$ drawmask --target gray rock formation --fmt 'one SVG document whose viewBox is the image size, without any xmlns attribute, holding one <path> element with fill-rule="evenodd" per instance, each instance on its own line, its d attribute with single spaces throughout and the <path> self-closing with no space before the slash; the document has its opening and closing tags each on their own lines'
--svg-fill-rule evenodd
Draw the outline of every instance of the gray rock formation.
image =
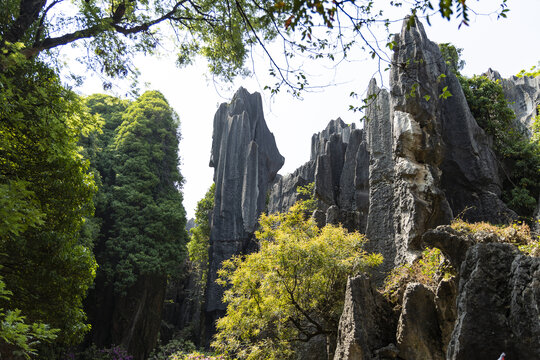
<svg viewBox="0 0 540 360">
<path fill-rule="evenodd" d="M 532 134 L 532 126 L 534 118 L 539 113 L 537 108 L 540 104 L 540 77 L 521 77 L 513 76 L 507 79 L 502 78 L 498 72 L 489 68 L 485 75 L 490 79 L 494 81 L 499 81 L 502 86 L 505 95 L 510 107 L 516 115 L 514 126 L 524 134 L 530 138 Z"/>
<path fill-rule="evenodd" d="M 396 247 L 394 239 L 394 216 L 395 212 L 394 205 L 394 169 L 392 129 L 393 125 L 390 119 L 390 106 L 389 93 L 385 90 L 377 87 L 376 81 L 372 78 L 368 90 L 369 105 L 366 112 L 367 119 L 366 123 L 367 143 L 369 155 L 369 209 L 367 221 L 366 234 L 369 241 L 367 247 L 369 251 L 381 253 L 385 262 L 379 267 L 379 273 L 377 277 L 379 281 L 394 267 L 394 260 L 396 256 Z"/>
<path fill-rule="evenodd" d="M 444 356 L 442 350 L 442 340 L 437 311 L 435 303 L 435 294 L 425 286 L 419 283 L 409 283 L 406 289 L 403 298 L 403 306 L 398 325 L 397 334 L 397 346 L 399 350 L 399 357 L 408 360 L 424 359 L 429 360 L 444 360 Z"/>
<path fill-rule="evenodd" d="M 420 250 L 421 235 L 428 229 L 450 221 L 451 213 L 448 203 L 441 189 L 441 174 L 439 167 L 443 159 L 444 147 L 442 134 L 443 128 L 438 97 L 444 86 L 437 77 L 446 70 L 437 45 L 427 39 L 422 25 L 418 21 L 415 25 L 408 27 L 405 22 L 401 32 L 393 38 L 396 44 L 393 59 L 394 66 L 390 75 L 391 96 L 390 101 L 390 115 L 393 127 L 394 175 L 394 207 L 396 211 L 394 219 L 397 252 L 396 262 L 400 263 L 411 260 L 410 251 Z"/>
<path fill-rule="evenodd" d="M 457 319 L 447 353 L 447 359 L 453 360 L 468 359 L 495 359 L 504 351 L 510 359 L 540 359 L 540 277 L 540 258 L 521 255 L 514 245 L 495 243 L 473 245 L 469 250 L 460 270 L 459 292 L 457 299 Z"/>
<path fill-rule="evenodd" d="M 255 247 L 251 242 L 259 215 L 265 210 L 268 189 L 285 160 L 277 149 L 274 137 L 267 127 L 263 114 L 262 101 L 259 93 L 251 94 L 241 87 L 233 98 L 230 104 L 221 104 L 214 118 L 213 136 L 210 166 L 214 168 L 214 181 L 216 185 L 214 208 L 211 223 L 209 262 L 206 309 L 206 313 L 223 312 L 225 307 L 221 300 L 223 289 L 215 283 L 218 269 L 223 261 L 237 254 L 244 253 Z M 208 316 L 209 321 L 215 320 L 215 316 Z"/>
<path fill-rule="evenodd" d="M 319 203 L 320 210 L 328 213 L 324 216 L 332 223 L 341 223 L 350 230 L 364 230 L 368 211 L 368 163 L 369 159 L 363 131 L 355 128 L 354 124 L 350 125 L 346 124 L 340 119 L 330 121 L 326 128 L 319 133 L 312 136 L 311 153 L 311 160 L 291 174 L 283 177 L 273 185 L 269 198 L 268 210 L 270 213 L 287 211 L 297 200 L 296 188 L 314 182 L 314 191 Z"/>
<path fill-rule="evenodd" d="M 369 180 L 369 210 L 366 233 L 370 241 L 369 250 L 381 252 L 385 259 L 381 268 L 382 274 L 387 273 L 394 265 L 412 261 L 418 254 L 422 235 L 429 229 L 449 222 L 453 215 L 463 213 L 465 219 L 474 221 L 506 222 L 516 216 L 500 199 L 502 185 L 498 175 L 498 165 L 485 133 L 477 124 L 471 114 L 459 82 L 453 73 L 448 70 L 436 44 L 428 40 L 420 22 L 408 28 L 405 23 L 402 32 L 395 37 L 396 44 L 390 81 L 391 94 L 378 88 L 373 79 L 368 88 L 369 102 L 367 112 L 367 150 L 370 155 Z M 452 94 L 447 99 L 439 97 L 446 89 Z"/>
<path fill-rule="evenodd" d="M 367 360 L 373 358 L 373 354 L 391 344 L 395 343 L 395 330 L 397 322 L 397 316 L 388 302 L 374 287 L 367 276 L 361 275 L 348 280 L 345 297 L 344 309 L 340 320 L 338 334 L 338 342 L 335 354 L 334 360 L 352 359 L 357 360 Z"/>
<path fill-rule="evenodd" d="M 269 196 L 268 213 L 285 212 L 298 200 L 297 187 L 301 186 L 305 186 L 314 181 L 315 173 L 315 162 L 310 160 L 299 168 L 293 173 L 279 178 L 272 187 Z"/>
<path fill-rule="evenodd" d="M 456 305 L 457 288 L 455 279 L 443 279 L 438 285 L 435 294 L 435 304 L 440 332 L 441 330 L 442 353 L 446 354 L 447 350 L 447 346 L 450 341 L 455 322 L 457 315 Z"/>
</svg>

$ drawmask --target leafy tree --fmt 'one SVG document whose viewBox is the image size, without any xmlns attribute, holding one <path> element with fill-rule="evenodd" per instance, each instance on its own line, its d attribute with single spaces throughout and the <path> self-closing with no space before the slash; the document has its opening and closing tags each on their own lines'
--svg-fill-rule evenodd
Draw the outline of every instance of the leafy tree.
<svg viewBox="0 0 540 360">
<path fill-rule="evenodd" d="M 212 346 L 219 351 L 233 354 L 241 359 L 287 359 L 293 356 L 294 346 L 318 336 L 327 337 L 328 358 L 331 358 L 344 298 L 347 277 L 380 263 L 383 259 L 377 254 L 366 254 L 362 247 L 366 240 L 360 233 L 349 233 L 341 227 L 328 225 L 319 230 L 313 219 L 305 219 L 303 202 L 299 202 L 286 213 L 260 216 L 260 230 L 255 234 L 260 244 L 260 250 L 244 257 L 238 256 L 224 262 L 219 274 L 219 283 L 228 288 L 223 296 L 227 307 L 226 316 L 217 321 L 218 332 Z"/>
<path fill-rule="evenodd" d="M 115 285 L 115 290 L 120 293 L 135 283 L 138 277 L 144 275 L 157 275 L 164 276 L 179 270 L 185 251 L 187 236 L 185 229 L 185 211 L 182 204 L 182 195 L 179 189 L 183 180 L 178 169 L 179 120 L 161 93 L 149 90 L 127 108 L 122 117 L 123 121 L 115 130 L 115 136 L 112 144 L 113 166 L 115 177 L 110 196 L 111 228 L 108 236 L 105 240 L 102 256 L 101 268 Z"/>
<path fill-rule="evenodd" d="M 540 76 L 540 61 L 539 64 L 533 66 L 527 71 L 523 69 L 515 76 L 521 77 L 525 76 L 534 77 Z"/>
<path fill-rule="evenodd" d="M 206 284 L 208 268 L 208 258 L 210 231 L 210 225 L 209 216 L 214 207 L 215 183 L 213 183 L 206 193 L 204 197 L 197 203 L 195 215 L 195 227 L 191 229 L 191 236 L 187 246 L 190 261 L 196 266 L 196 270 L 200 276 L 200 282 L 203 286 Z"/>
<path fill-rule="evenodd" d="M 99 249 L 102 243 L 109 237 L 112 226 L 112 221 L 110 207 L 110 203 L 112 199 L 112 188 L 114 185 L 116 175 L 113 167 L 114 163 L 114 150 L 112 144 L 114 140 L 115 131 L 122 122 L 122 115 L 129 105 L 129 101 L 116 98 L 112 96 L 100 94 L 96 94 L 88 96 L 84 99 L 85 103 L 88 108 L 90 113 L 102 119 L 102 131 L 98 133 L 94 132 L 82 138 L 79 143 L 83 148 L 83 153 L 86 158 L 90 160 L 90 169 L 93 173 L 99 191 L 94 195 L 95 215 L 86 219 L 83 229 L 84 237 L 89 244 L 97 245 L 97 251 L 98 263 L 103 262 L 99 259 L 100 253 Z"/>
<path fill-rule="evenodd" d="M 377 22 L 389 24 L 391 20 L 380 10 L 374 7 L 374 1 L 289 0 L 264 2 L 253 0 L 171 0 L 156 2 L 141 0 L 75 0 L 71 7 L 62 7 L 63 1 L 45 0 L 5 0 L 0 21 L 0 42 L 21 43 L 25 46 L 19 50 L 27 57 L 33 57 L 43 52 L 73 43 L 81 44 L 88 50 L 85 62 L 90 68 L 115 77 L 124 77 L 134 70 L 130 60 L 136 52 L 154 53 L 164 38 L 171 34 L 178 50 L 178 65 L 189 64 L 197 53 L 208 59 L 211 71 L 228 79 L 240 73 L 252 45 L 261 45 L 269 56 L 272 67 L 271 73 L 280 78 L 276 86 L 287 84 L 296 92 L 302 90 L 308 83 L 301 68 L 292 68 L 285 65 L 280 66 L 266 47 L 269 41 L 281 39 L 285 48 L 284 61 L 295 54 L 302 54 L 314 58 L 329 58 L 346 57 L 352 45 L 357 41 L 374 57 L 389 61 L 388 56 L 370 40 L 378 41 L 368 28 Z M 408 14 L 426 14 L 429 22 L 429 14 L 436 8 L 442 17 L 449 20 L 455 18 L 462 24 L 468 25 L 470 0 L 448 0 L 437 2 L 434 7 L 432 0 L 418 0 L 405 7 L 401 1 L 390 1 L 388 7 L 403 8 L 402 17 Z M 495 12 L 501 17 L 507 17 L 506 0 L 499 0 L 500 8 Z M 322 27 L 330 30 L 319 37 L 317 29 Z M 348 31 L 352 31 L 351 40 L 347 40 L 343 34 Z M 336 27 L 333 38 L 328 33 Z"/>
<path fill-rule="evenodd" d="M 7 357 L 14 357 L 29 358 L 37 354 L 37 346 L 55 339 L 57 336 L 58 329 L 50 329 L 48 325 L 41 323 L 35 323 L 29 324 L 25 322 L 25 318 L 18 309 L 4 311 L 4 309 L 0 309 L 0 353 Z M 9 302 L 12 292 L 6 289 L 3 279 L 0 276 L 0 298 Z"/>
<path fill-rule="evenodd" d="M 23 327 L 27 324 L 47 324 L 52 328 L 60 329 L 57 340 L 62 343 L 71 343 L 79 341 L 88 328 L 82 306 L 82 300 L 95 275 L 96 264 L 89 248 L 81 243 L 79 233 L 85 216 L 90 216 L 93 210 L 92 201 L 95 186 L 92 176 L 88 171 L 88 162 L 81 156 L 77 142 L 80 136 L 96 129 L 98 121 L 88 113 L 80 100 L 74 93 L 63 88 L 55 74 L 42 63 L 37 61 L 27 61 L 16 52 L 3 52 L 0 56 L 0 83 L 2 87 L 0 94 L 0 226 L 0 274 L 11 296 L 0 299 L 0 308 L 13 310 L 11 320 Z"/>
<path fill-rule="evenodd" d="M 462 48 L 457 48 L 453 45 L 449 43 L 440 43 L 439 47 L 441 54 L 447 65 L 451 70 L 454 74 L 459 75 L 461 70 L 465 67 L 465 61 L 461 59 L 462 54 L 463 50 Z"/>
</svg>

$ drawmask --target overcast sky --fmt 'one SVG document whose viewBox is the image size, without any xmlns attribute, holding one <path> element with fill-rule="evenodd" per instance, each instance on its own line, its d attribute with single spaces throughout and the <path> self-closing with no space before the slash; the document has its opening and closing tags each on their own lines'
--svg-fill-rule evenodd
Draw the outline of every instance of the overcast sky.
<svg viewBox="0 0 540 360">
<path fill-rule="evenodd" d="M 348 96 L 353 91 L 361 95 L 365 93 L 369 79 L 375 75 L 380 85 L 381 75 L 376 73 L 378 65 L 365 53 L 356 51 L 351 62 L 342 62 L 335 69 L 324 63 L 315 64 L 306 62 L 303 66 L 311 76 L 311 83 L 326 84 L 336 84 L 313 92 L 305 93 L 302 99 L 296 99 L 284 92 L 272 97 L 263 88 L 275 81 L 268 76 L 268 61 L 258 49 L 249 62 L 254 64 L 254 75 L 248 78 L 236 80 L 234 84 L 216 84 L 208 75 L 204 61 L 197 61 L 195 65 L 181 69 L 175 67 L 173 58 L 165 56 L 158 58 L 137 58 L 136 63 L 141 73 L 141 84 L 147 83 L 143 88 L 159 90 L 163 93 L 180 117 L 182 137 L 180 151 L 182 161 L 181 171 L 185 179 L 183 190 L 185 207 L 189 217 L 193 216 L 196 203 L 204 194 L 213 181 L 213 169 L 208 166 L 211 148 L 213 117 L 220 103 L 229 101 L 238 87 L 242 86 L 252 92 L 262 93 L 265 116 L 269 129 L 274 133 L 279 151 L 285 158 L 285 164 L 280 171 L 282 175 L 292 172 L 309 159 L 311 137 L 313 133 L 321 131 L 330 120 L 340 117 L 347 123 L 356 123 L 359 127 L 361 115 L 348 110 L 350 104 L 359 105 L 359 101 Z M 449 23 L 438 16 L 431 17 L 432 27 L 424 23 L 428 37 L 437 43 L 450 42 L 464 50 L 463 57 L 466 63 L 463 73 L 467 75 L 479 74 L 491 68 L 500 72 L 503 77 L 509 77 L 524 68 L 528 69 L 540 61 L 540 0 L 508 0 L 508 18 L 497 20 L 496 16 L 477 16 L 471 13 L 470 27 L 457 28 L 457 20 Z M 85 94 L 101 92 L 100 82 L 90 78 L 79 91 Z M 483 0 L 479 2 L 469 0 L 467 4 L 479 12 L 487 12 L 478 6 L 489 3 L 492 10 L 496 1 Z M 399 22 L 392 25 L 392 32 L 399 32 L 401 26 Z M 382 73 L 382 80 L 387 84 L 388 73 Z M 386 34 L 380 31 L 380 38 L 385 44 Z M 279 52 L 279 47 L 270 47 L 274 53 Z"/>
</svg>

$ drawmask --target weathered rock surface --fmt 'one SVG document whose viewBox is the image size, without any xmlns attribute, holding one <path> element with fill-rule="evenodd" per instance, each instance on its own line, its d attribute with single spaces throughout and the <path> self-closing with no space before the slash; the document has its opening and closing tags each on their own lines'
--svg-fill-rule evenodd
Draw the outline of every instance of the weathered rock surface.
<svg viewBox="0 0 540 360">
<path fill-rule="evenodd" d="M 338 342 L 335 354 L 334 360 L 348 359 L 353 360 L 371 360 L 376 352 L 395 342 L 395 332 L 397 321 L 397 316 L 388 302 L 372 285 L 368 276 L 362 275 L 348 279 L 346 291 L 344 309 L 340 320 L 338 334 Z"/>
<path fill-rule="evenodd" d="M 273 134 L 269 130 L 264 119 L 261 98 L 259 93 L 251 94 L 241 87 L 233 98 L 230 104 L 221 104 L 214 118 L 214 126 L 210 166 L 214 168 L 214 181 L 216 185 L 215 202 L 211 224 L 209 263 L 206 309 L 207 313 L 224 311 L 225 307 L 221 300 L 223 289 L 215 283 L 218 269 L 223 261 L 237 254 L 244 253 L 255 247 L 251 241 L 259 216 L 265 209 L 267 192 L 278 171 L 284 163 L 284 159 L 278 151 Z M 211 322 L 216 316 L 209 316 Z"/>
<path fill-rule="evenodd" d="M 509 244 L 491 243 L 481 243 L 470 248 L 460 270 L 460 280 L 457 301 L 457 320 L 447 352 L 447 359 L 455 360 L 464 359 L 495 359 L 504 351 L 510 359 L 536 359 L 540 358 L 540 283 L 540 258 L 524 256 L 518 252 L 515 246 Z"/>
<path fill-rule="evenodd" d="M 442 163 L 444 150 L 440 109 L 438 102 L 438 94 L 442 91 L 444 84 L 437 80 L 445 65 L 436 44 L 428 40 L 421 24 L 417 22 L 414 26 L 407 27 L 405 23 L 400 34 L 396 35 L 394 39 L 396 43 L 393 62 L 398 65 L 393 67 L 390 76 L 391 97 L 390 102 L 390 115 L 393 126 L 394 176 L 394 207 L 396 211 L 394 219 L 397 253 L 395 262 L 400 263 L 411 260 L 410 252 L 420 249 L 421 236 L 427 229 L 449 222 L 451 218 L 450 208 L 441 188 L 441 173 L 438 166 Z"/>
<path fill-rule="evenodd" d="M 204 328 L 204 313 L 203 309 L 204 301 L 204 285 L 200 283 L 200 272 L 187 259 L 184 263 L 183 276 L 176 278 L 168 278 L 160 331 L 160 340 L 165 344 L 174 338 L 178 336 L 180 332 L 183 338 L 191 341 L 197 346 L 203 346 Z"/>
<path fill-rule="evenodd" d="M 383 275 L 395 265 L 413 260 L 418 254 L 422 236 L 427 230 L 449 222 L 452 216 L 464 212 L 463 216 L 466 220 L 502 223 L 514 218 L 515 214 L 500 200 L 502 184 L 499 178 L 497 161 L 484 132 L 478 125 L 471 114 L 459 82 L 453 73 L 448 70 L 436 44 L 428 40 L 421 23 L 417 22 L 413 27 L 404 26 L 401 33 L 394 38 L 396 43 L 390 82 L 391 94 L 378 88 L 374 80 L 369 84 L 368 93 L 370 101 L 367 111 L 367 150 L 370 155 L 369 180 L 369 211 L 366 230 L 369 250 L 381 252 L 385 259 L 381 269 Z M 447 90 L 453 95 L 445 99 L 438 96 Z"/>
<path fill-rule="evenodd" d="M 394 260 L 396 256 L 396 247 L 394 239 L 394 217 L 395 213 L 394 204 L 394 170 L 392 129 L 393 125 L 390 119 L 390 106 L 389 93 L 385 90 L 377 87 L 376 81 L 372 78 L 368 90 L 368 96 L 371 100 L 366 112 L 367 121 L 366 122 L 367 144 L 369 155 L 369 210 L 367 220 L 366 233 L 368 240 L 367 249 L 372 252 L 377 252 L 383 255 L 383 264 L 378 268 L 379 272 L 377 277 L 379 281 L 394 267 Z"/>
<path fill-rule="evenodd" d="M 460 233 L 449 226 L 440 226 L 435 229 L 430 230 L 423 235 L 423 243 L 430 247 L 435 247 L 441 250 L 447 260 L 448 259 L 451 265 L 455 269 L 459 269 L 464 260 L 468 249 L 476 243 L 473 239 L 467 236 L 462 236 Z"/>
<path fill-rule="evenodd" d="M 398 325 L 397 334 L 397 344 L 400 358 L 407 360 L 423 359 L 430 360 L 443 360 L 442 343 L 441 330 L 439 326 L 438 317 L 435 301 L 435 294 L 425 286 L 419 283 L 409 283 L 406 289 L 403 298 L 403 306 Z"/>
<path fill-rule="evenodd" d="M 538 114 L 538 105 L 540 105 L 540 77 L 530 77 L 526 76 L 522 77 L 513 76 L 507 79 L 502 78 L 498 72 L 489 68 L 485 75 L 490 79 L 494 81 L 499 81 L 502 86 L 505 95 L 510 107 L 516 115 L 514 122 L 515 127 L 528 137 L 530 138 L 532 134 L 532 126 L 534 119 Z"/>
<path fill-rule="evenodd" d="M 285 212 L 298 200 L 297 187 L 301 186 L 305 186 L 314 181 L 315 173 L 315 162 L 310 160 L 291 174 L 279 178 L 271 188 L 269 198 L 268 209 L 268 213 Z"/>
<path fill-rule="evenodd" d="M 270 213 L 287 211 L 297 200 L 296 188 L 314 182 L 314 192 L 319 202 L 319 209 L 324 212 L 329 212 L 324 216 L 332 223 L 341 223 L 350 230 L 359 230 L 364 231 L 368 209 L 368 165 L 369 157 L 364 139 L 364 131 L 355 128 L 354 124 L 350 125 L 346 124 L 340 119 L 330 121 L 326 128 L 319 133 L 312 136 L 311 153 L 311 160 L 291 174 L 283 177 L 273 185 L 269 198 L 268 210 Z"/>
<path fill-rule="evenodd" d="M 446 354 L 447 350 L 447 345 L 449 344 L 457 315 L 456 304 L 457 288 L 455 279 L 443 279 L 438 285 L 435 294 L 435 305 L 437 313 L 438 322 L 441 335 L 442 354 Z"/>
</svg>

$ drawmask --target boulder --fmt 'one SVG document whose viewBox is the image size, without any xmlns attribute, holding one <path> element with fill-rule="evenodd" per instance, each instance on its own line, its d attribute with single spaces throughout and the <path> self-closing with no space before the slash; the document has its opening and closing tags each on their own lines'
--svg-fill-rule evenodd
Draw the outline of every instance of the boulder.
<svg viewBox="0 0 540 360">
<path fill-rule="evenodd" d="M 419 283 L 409 283 L 404 293 L 402 311 L 399 320 L 397 332 L 397 346 L 399 350 L 399 357 L 405 360 L 414 360 L 418 359 L 433 360 L 445 360 L 442 350 L 442 340 L 437 311 L 435 304 L 435 294 L 425 286 Z"/>
<path fill-rule="evenodd" d="M 372 359 L 376 351 L 389 345 L 395 343 L 395 332 L 397 317 L 388 302 L 372 285 L 368 276 L 362 275 L 348 279 L 345 297 L 344 309 L 339 322 L 338 339 L 334 360 L 364 360 Z"/>
<path fill-rule="evenodd" d="M 540 358 L 540 287 L 540 258 L 523 256 L 514 245 L 501 243 L 480 243 L 470 248 L 460 270 L 459 290 L 457 297 L 457 319 L 447 351 L 447 359 L 455 360 L 466 359 L 495 359 L 504 351 L 510 359 L 536 359 Z"/>
</svg>

